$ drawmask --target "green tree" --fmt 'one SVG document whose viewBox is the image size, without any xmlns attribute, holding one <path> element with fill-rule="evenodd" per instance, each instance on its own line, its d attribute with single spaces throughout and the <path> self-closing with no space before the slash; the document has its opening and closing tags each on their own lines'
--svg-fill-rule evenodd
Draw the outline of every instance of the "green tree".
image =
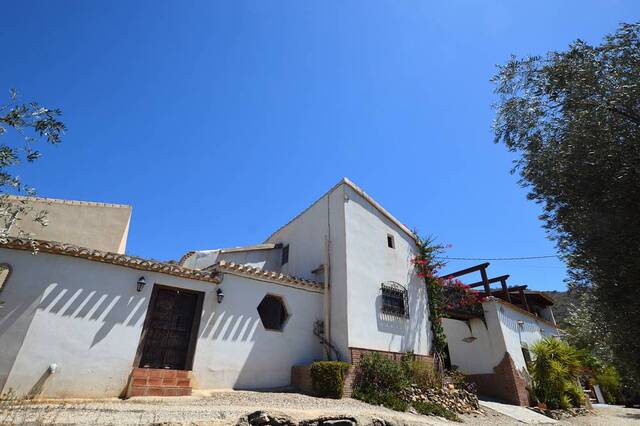
<svg viewBox="0 0 640 426">
<path fill-rule="evenodd" d="M 520 173 L 522 185 L 529 190 L 528 197 L 543 206 L 542 220 L 569 266 L 569 286 L 588 286 L 593 294 L 593 307 L 609 332 L 611 350 L 623 379 L 636 384 L 640 383 L 640 286 L 638 282 L 640 275 L 640 23 L 621 25 L 614 34 L 606 36 L 600 44 L 593 46 L 581 40 L 574 41 L 565 51 L 551 52 L 542 57 L 512 58 L 499 69 L 493 80 L 498 98 L 494 129 L 496 142 L 505 144 L 510 151 L 517 154 L 514 170 Z"/>
<path fill-rule="evenodd" d="M 5 241 L 10 233 L 32 237 L 26 234 L 20 229 L 19 222 L 35 209 L 24 199 L 15 200 L 10 198 L 11 195 L 35 195 L 34 189 L 25 184 L 16 173 L 23 163 L 32 163 L 40 157 L 40 153 L 34 146 L 39 140 L 52 144 L 57 144 L 61 142 L 61 136 L 65 130 L 65 124 L 58 119 L 61 114 L 60 109 L 49 109 L 41 106 L 34 102 L 21 102 L 15 90 L 10 90 L 10 100 L 5 104 L 0 104 L 0 157 L 0 241 Z M 36 211 L 33 219 L 45 227 L 47 223 L 45 211 Z"/>
</svg>

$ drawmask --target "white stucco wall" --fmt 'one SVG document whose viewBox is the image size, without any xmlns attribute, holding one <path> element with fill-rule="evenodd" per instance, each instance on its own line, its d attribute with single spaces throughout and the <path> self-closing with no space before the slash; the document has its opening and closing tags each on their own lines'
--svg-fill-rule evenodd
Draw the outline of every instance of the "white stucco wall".
<svg viewBox="0 0 640 426">
<path fill-rule="evenodd" d="M 286 225 L 268 238 L 267 243 L 280 243 L 284 245 L 289 245 L 289 262 L 281 267 L 282 272 L 300 277 L 317 281 L 323 281 L 323 274 L 315 274 L 311 272 L 324 264 L 325 236 L 330 240 L 330 272 L 331 298 L 330 305 L 331 341 L 341 355 L 341 359 L 349 360 L 348 341 L 348 328 L 346 274 L 344 201 L 344 185 L 340 184 L 335 187 Z"/>
<path fill-rule="evenodd" d="M 212 300 L 206 300 L 200 330 L 193 370 L 196 387 L 209 389 L 232 388 L 238 389 L 269 388 L 290 385 L 291 366 L 310 363 L 323 358 L 322 346 L 313 334 L 314 321 L 322 319 L 322 294 L 226 274 L 221 286 L 225 295 L 223 303 L 219 305 Z M 289 317 L 282 331 L 264 330 L 256 308 L 266 294 L 281 296 L 287 307 Z"/>
<path fill-rule="evenodd" d="M 503 358 L 506 348 L 499 326 L 488 328 L 481 319 L 472 319 L 468 321 L 449 319 L 443 319 L 443 326 L 447 340 L 452 367 L 456 365 L 463 374 L 488 374 L 493 373 L 493 369 Z M 476 340 L 465 342 L 466 338 L 475 338 Z"/>
<path fill-rule="evenodd" d="M 530 347 L 538 341 L 546 337 L 558 335 L 557 328 L 550 324 L 509 304 L 496 301 L 485 301 L 483 305 L 485 323 L 480 319 L 474 319 L 467 321 L 444 319 L 443 326 L 447 339 L 452 365 L 457 365 L 462 373 L 469 374 L 489 374 L 494 372 L 493 368 L 503 359 L 505 352 L 508 352 L 519 370 L 526 370 L 526 365 L 522 351 L 523 343 Z M 461 340 L 470 337 L 476 337 L 473 342 L 468 343 Z M 522 324 L 517 323 L 522 320 Z"/>
<path fill-rule="evenodd" d="M 19 394 L 26 394 L 41 386 L 41 395 L 56 397 L 93 397 L 118 396 L 125 388 L 134 360 L 154 283 L 204 292 L 205 296 L 194 361 L 194 386 L 213 388 L 240 387 L 244 388 L 275 387 L 288 384 L 291 365 L 321 358 L 321 348 L 312 333 L 314 321 L 321 318 L 321 294 L 280 285 L 226 274 L 222 286 L 227 295 L 222 304 L 217 304 L 215 293 L 217 287 L 213 284 L 60 255 L 41 253 L 35 256 L 25 251 L 0 248 L 0 262 L 11 264 L 13 271 L 0 295 L 5 303 L 0 313 L 0 390 L 12 389 Z M 291 317 L 282 332 L 265 331 L 259 321 L 256 307 L 266 293 L 282 295 L 290 307 Z M 148 284 L 140 294 L 136 290 L 135 285 L 139 275 L 144 275 Z M 50 376 L 45 373 L 52 362 L 58 365 L 56 373 Z"/>
<path fill-rule="evenodd" d="M 535 343 L 547 337 L 559 335 L 556 327 L 540 319 L 509 305 L 495 302 L 488 302 L 495 305 L 506 347 L 518 369 L 526 369 L 526 364 L 521 349 L 524 343 L 530 348 Z M 520 325 L 518 321 L 522 322 Z"/>
<path fill-rule="evenodd" d="M 416 252 L 414 240 L 360 195 L 348 186 L 344 186 L 346 199 L 345 204 L 346 256 L 347 270 L 348 331 L 349 347 L 398 352 L 412 351 L 418 354 L 430 354 L 431 334 L 428 318 L 428 305 L 424 282 L 415 275 L 411 261 Z M 394 281 L 406 287 L 408 292 L 410 318 L 403 318 L 382 314 L 380 287 L 384 281 Z M 387 244 L 387 234 L 391 234 L 395 241 L 395 248 L 389 248 Z"/>
</svg>

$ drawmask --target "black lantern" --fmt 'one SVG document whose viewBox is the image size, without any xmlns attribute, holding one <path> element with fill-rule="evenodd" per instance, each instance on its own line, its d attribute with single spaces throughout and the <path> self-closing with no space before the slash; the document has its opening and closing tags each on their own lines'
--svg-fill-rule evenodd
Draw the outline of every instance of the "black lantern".
<svg viewBox="0 0 640 426">
<path fill-rule="evenodd" d="M 137 286 L 136 287 L 138 292 L 141 292 L 144 287 L 146 284 L 146 280 L 143 275 L 138 279 L 137 284 Z"/>
<path fill-rule="evenodd" d="M 218 288 L 216 292 L 217 296 L 217 301 L 219 304 L 222 303 L 223 300 L 225 295 L 224 294 L 221 288 Z"/>
</svg>

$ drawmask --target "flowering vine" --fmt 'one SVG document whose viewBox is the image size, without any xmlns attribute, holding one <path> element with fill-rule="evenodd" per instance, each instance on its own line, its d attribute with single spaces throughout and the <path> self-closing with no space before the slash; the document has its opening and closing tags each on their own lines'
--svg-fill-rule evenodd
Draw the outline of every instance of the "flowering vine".
<svg viewBox="0 0 640 426">
<path fill-rule="evenodd" d="M 418 252 L 413 261 L 418 276 L 424 280 L 426 286 L 428 299 L 429 315 L 433 337 L 433 345 L 435 354 L 441 359 L 445 356 L 446 344 L 446 337 L 442 325 L 442 319 L 447 312 L 463 312 L 476 315 L 482 314 L 481 302 L 486 298 L 478 292 L 454 277 L 437 277 L 438 273 L 446 264 L 442 259 L 442 253 L 452 245 L 435 244 L 432 238 L 421 239 L 416 237 Z"/>
<path fill-rule="evenodd" d="M 441 255 L 443 254 L 446 247 L 440 244 L 435 244 L 432 238 L 429 237 L 424 240 L 416 236 L 416 240 L 418 252 L 413 261 L 418 276 L 424 280 L 426 286 L 428 299 L 429 316 L 433 337 L 433 346 L 435 354 L 441 359 L 444 357 L 446 346 L 446 337 L 442 326 L 443 308 L 445 304 L 444 292 L 440 282 L 437 276 L 438 271 L 446 264 L 441 259 Z"/>
<path fill-rule="evenodd" d="M 458 279 L 451 277 L 445 277 L 438 280 L 437 285 L 441 286 L 443 290 L 443 309 L 450 312 L 464 312 L 469 314 L 480 315 L 483 313 L 481 303 L 487 298 L 478 291 L 473 289 L 468 285 L 464 284 Z"/>
</svg>

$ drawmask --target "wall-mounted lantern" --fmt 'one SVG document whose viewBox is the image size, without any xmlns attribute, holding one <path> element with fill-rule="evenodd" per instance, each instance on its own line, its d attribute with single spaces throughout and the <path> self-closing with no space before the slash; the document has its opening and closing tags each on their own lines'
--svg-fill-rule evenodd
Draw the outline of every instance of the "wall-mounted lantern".
<svg viewBox="0 0 640 426">
<path fill-rule="evenodd" d="M 146 280 L 143 275 L 138 279 L 137 283 L 136 288 L 138 292 L 141 292 L 144 287 L 146 284 Z"/>
<path fill-rule="evenodd" d="M 225 295 L 224 294 L 221 288 L 218 288 L 216 292 L 217 297 L 217 301 L 220 305 L 221 304 L 223 300 Z"/>
</svg>

